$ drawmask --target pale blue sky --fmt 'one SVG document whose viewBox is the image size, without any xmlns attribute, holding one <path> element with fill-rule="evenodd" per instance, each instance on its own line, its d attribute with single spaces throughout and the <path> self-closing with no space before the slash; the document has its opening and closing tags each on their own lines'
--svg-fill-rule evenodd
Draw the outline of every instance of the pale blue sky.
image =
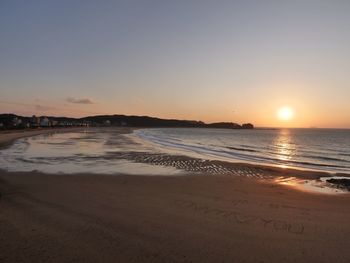
<svg viewBox="0 0 350 263">
<path fill-rule="evenodd" d="M 14 112 L 28 115 L 37 114 L 81 116 L 94 114 L 115 113 L 150 115 L 168 118 L 200 119 L 206 121 L 223 121 L 252 122 L 262 126 L 288 126 L 350 127 L 350 1 L 133 1 L 6 1 L 0 1 L 0 112 Z M 286 104 L 295 110 L 295 119 L 289 123 L 281 123 L 276 119 L 275 111 Z"/>
</svg>

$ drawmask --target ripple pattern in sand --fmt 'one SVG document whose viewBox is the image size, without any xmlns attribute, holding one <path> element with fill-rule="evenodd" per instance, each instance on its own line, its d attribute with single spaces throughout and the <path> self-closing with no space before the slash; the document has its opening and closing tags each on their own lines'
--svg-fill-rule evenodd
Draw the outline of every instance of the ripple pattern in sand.
<svg viewBox="0 0 350 263">
<path fill-rule="evenodd" d="M 271 176 L 267 176 L 265 172 L 261 169 L 244 165 L 239 165 L 220 161 L 206 160 L 193 158 L 185 156 L 176 155 L 156 154 L 145 152 L 115 152 L 109 154 L 107 158 L 117 158 L 130 160 L 135 162 L 144 163 L 155 165 L 166 166 L 171 166 L 188 172 L 205 174 L 214 175 L 230 175 L 250 177 L 259 178 L 272 178 Z"/>
</svg>

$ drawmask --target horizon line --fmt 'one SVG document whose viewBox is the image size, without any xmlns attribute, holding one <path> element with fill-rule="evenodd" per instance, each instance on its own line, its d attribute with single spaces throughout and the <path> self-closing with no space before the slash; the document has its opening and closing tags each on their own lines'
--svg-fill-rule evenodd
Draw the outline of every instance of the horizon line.
<svg viewBox="0 0 350 263">
<path fill-rule="evenodd" d="M 139 117 L 144 117 L 155 118 L 165 120 L 191 121 L 202 122 L 205 124 L 220 123 L 234 123 L 239 124 L 236 122 L 228 121 L 206 122 L 199 120 L 184 119 L 168 118 L 163 118 L 154 116 L 144 115 L 137 115 L 131 114 L 133 115 L 119 114 L 104 114 L 90 115 L 82 117 L 75 117 L 58 115 L 41 115 L 37 117 L 41 117 L 63 118 L 81 119 L 89 117 L 108 116 L 114 116 L 118 115 L 121 116 L 125 116 L 132 117 L 130 116 Z M 254 125 L 255 129 L 333 129 L 346 130 L 350 130 L 350 127 L 287 127 L 275 126 L 277 127 L 269 126 L 255 126 L 254 123 L 250 122 L 245 122 L 241 124 L 245 124 L 250 123 Z M 6 114 L 11 115 L 15 115 L 21 117 L 29 118 L 33 116 L 38 116 L 34 114 L 30 116 L 27 116 L 19 115 L 15 113 L 0 113 L 0 115 L 4 115 Z"/>
</svg>

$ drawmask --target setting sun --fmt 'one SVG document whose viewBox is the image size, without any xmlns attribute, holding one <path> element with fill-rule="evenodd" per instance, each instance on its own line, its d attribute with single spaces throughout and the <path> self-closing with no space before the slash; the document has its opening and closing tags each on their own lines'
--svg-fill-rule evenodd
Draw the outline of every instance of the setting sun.
<svg viewBox="0 0 350 263">
<path fill-rule="evenodd" d="M 285 106 L 283 107 L 282 107 L 278 110 L 277 115 L 279 119 L 283 121 L 287 121 L 293 118 L 294 114 L 294 112 L 292 108 Z"/>
</svg>

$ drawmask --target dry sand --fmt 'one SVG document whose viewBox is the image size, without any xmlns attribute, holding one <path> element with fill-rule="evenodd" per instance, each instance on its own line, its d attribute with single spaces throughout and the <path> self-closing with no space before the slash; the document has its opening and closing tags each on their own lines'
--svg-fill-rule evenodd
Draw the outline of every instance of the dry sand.
<svg viewBox="0 0 350 263">
<path fill-rule="evenodd" d="M 349 239 L 350 227 L 350 194 L 334 195 L 312 194 L 262 180 L 235 176 L 214 176 L 200 175 L 169 177 L 160 176 L 94 175 L 49 175 L 37 173 L 10 173 L 0 170 L 0 262 L 350 262 L 350 243 Z"/>
</svg>

